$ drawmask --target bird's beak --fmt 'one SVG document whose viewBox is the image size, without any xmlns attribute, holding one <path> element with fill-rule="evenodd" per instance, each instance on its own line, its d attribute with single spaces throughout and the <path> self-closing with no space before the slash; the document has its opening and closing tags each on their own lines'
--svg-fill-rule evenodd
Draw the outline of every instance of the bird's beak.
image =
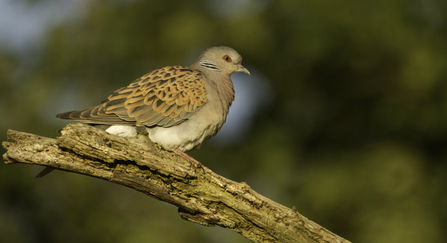
<svg viewBox="0 0 447 243">
<path fill-rule="evenodd" d="M 240 64 L 238 66 L 237 72 L 243 72 L 249 75 L 251 75 L 249 71 L 247 70 L 249 69 L 247 69 Z"/>
</svg>

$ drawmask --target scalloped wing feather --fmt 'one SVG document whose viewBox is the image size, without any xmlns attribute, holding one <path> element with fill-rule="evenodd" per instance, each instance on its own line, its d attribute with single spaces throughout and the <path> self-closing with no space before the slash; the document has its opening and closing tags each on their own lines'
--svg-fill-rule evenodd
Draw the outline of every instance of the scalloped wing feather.
<svg viewBox="0 0 447 243">
<path fill-rule="evenodd" d="M 205 83 L 201 74 L 197 71 L 181 66 L 171 66 L 158 69 L 136 80 L 128 86 L 117 91 L 108 97 L 108 101 L 104 103 L 105 113 L 110 114 L 115 114 L 124 120 L 135 120 L 147 126 L 158 126 L 169 127 L 180 123 L 187 119 L 197 111 L 207 102 L 206 95 Z"/>
<path fill-rule="evenodd" d="M 181 123 L 190 117 L 202 107 L 207 102 L 205 84 L 202 75 L 197 71 L 181 66 L 171 66 L 155 70 L 134 81 L 126 87 L 119 89 L 110 95 L 107 99 L 97 106 L 83 110 L 67 112 L 57 115 L 58 118 L 68 120 L 76 120 L 84 122 L 98 124 L 121 125 L 134 125 L 137 121 L 149 127 L 154 126 L 170 127 Z"/>
</svg>

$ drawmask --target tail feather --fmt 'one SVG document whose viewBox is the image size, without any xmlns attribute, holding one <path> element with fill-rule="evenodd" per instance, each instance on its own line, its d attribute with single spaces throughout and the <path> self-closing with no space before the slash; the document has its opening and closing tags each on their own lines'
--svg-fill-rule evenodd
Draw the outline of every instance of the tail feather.
<svg viewBox="0 0 447 243">
<path fill-rule="evenodd" d="M 104 109 L 101 105 L 99 106 L 93 107 L 86 109 L 82 110 L 78 110 L 61 113 L 55 117 L 62 120 L 71 120 L 78 121 L 91 124 L 95 124 L 118 125 L 135 125 L 135 121 L 127 121 L 122 119 L 115 114 L 111 113 L 112 114 L 105 113 Z"/>
<path fill-rule="evenodd" d="M 41 178 L 48 174 L 54 170 L 56 169 L 49 167 L 47 167 L 44 169 L 35 177 L 36 179 Z"/>
</svg>

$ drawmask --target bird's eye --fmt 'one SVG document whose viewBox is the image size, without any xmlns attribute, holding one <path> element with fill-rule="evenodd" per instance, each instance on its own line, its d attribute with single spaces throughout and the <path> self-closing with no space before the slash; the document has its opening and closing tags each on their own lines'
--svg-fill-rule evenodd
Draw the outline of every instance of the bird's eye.
<svg viewBox="0 0 447 243">
<path fill-rule="evenodd" d="M 232 62 L 231 56 L 230 58 L 228 55 L 224 55 L 226 56 L 223 56 L 223 58 L 225 61 L 230 63 L 231 62 Z"/>
</svg>

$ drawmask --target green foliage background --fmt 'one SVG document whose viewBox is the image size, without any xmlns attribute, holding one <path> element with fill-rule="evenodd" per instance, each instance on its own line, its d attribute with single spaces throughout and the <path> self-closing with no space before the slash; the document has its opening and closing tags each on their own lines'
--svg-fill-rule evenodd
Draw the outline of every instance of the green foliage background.
<svg viewBox="0 0 447 243">
<path fill-rule="evenodd" d="M 64 108 L 80 109 L 95 105 L 112 92 L 153 69 L 168 65 L 190 65 L 207 46 L 226 45 L 235 48 L 244 58 L 244 64 L 257 76 L 266 79 L 271 89 L 271 98 L 260 97 L 270 101 L 255 112 L 246 136 L 232 144 L 207 143 L 190 154 L 218 173 L 237 181 L 245 181 L 260 193 L 288 207 L 296 206 L 300 213 L 352 242 L 447 242 L 447 148 L 447 5 L 446 1 L 324 0 L 309 1 L 267 0 L 224 1 L 210 0 L 172 1 L 85 1 L 82 13 L 55 24 L 41 43 L 21 54 L 9 50 L 7 45 L 0 45 L 0 134 L 5 141 L 7 128 L 52 137 L 56 137 L 56 130 L 68 123 L 53 118 Z M 179 219 L 176 208 L 126 188 L 103 181 L 65 172 L 55 172 L 39 180 L 33 179 L 41 168 L 22 165 L 6 166 L 0 162 L 0 242 L 221 242 L 250 242 L 241 236 L 229 230 L 199 226 Z M 32 6 L 43 1 L 23 1 Z"/>
</svg>

